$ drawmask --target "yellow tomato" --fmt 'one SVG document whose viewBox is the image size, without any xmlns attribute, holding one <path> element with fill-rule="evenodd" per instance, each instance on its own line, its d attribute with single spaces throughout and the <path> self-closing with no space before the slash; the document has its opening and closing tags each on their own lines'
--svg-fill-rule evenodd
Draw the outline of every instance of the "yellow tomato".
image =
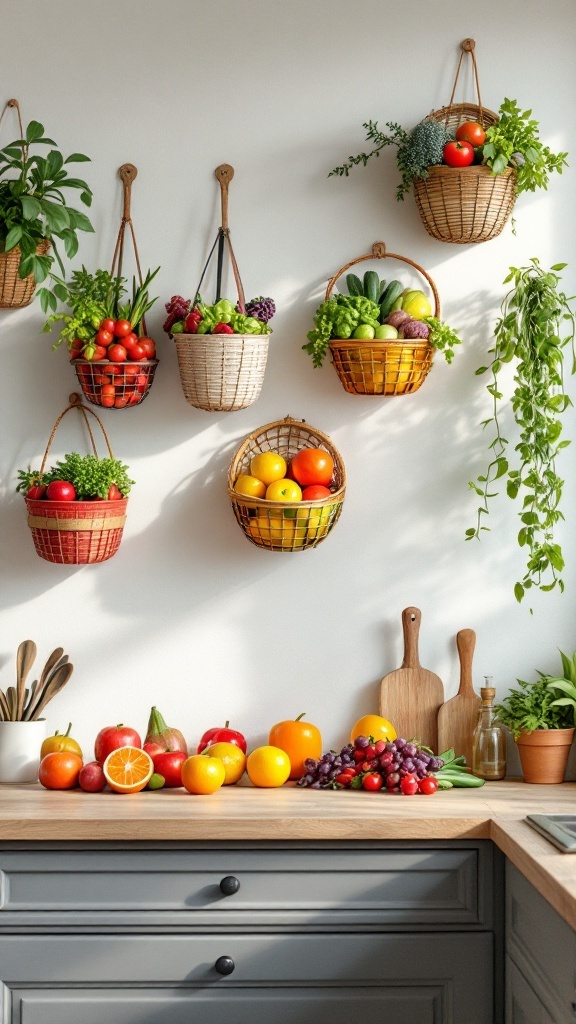
<svg viewBox="0 0 576 1024">
<path fill-rule="evenodd" d="M 236 492 L 250 497 L 263 498 L 266 492 L 266 485 L 260 480 L 248 474 L 240 474 L 237 479 L 234 485 L 234 489 Z"/>
<path fill-rule="evenodd" d="M 225 771 L 224 785 L 236 784 L 244 773 L 246 765 L 246 756 L 242 750 L 234 744 L 227 742 L 217 742 L 206 747 L 203 752 L 204 755 L 213 758 L 218 758 L 222 761 Z"/>
<path fill-rule="evenodd" d="M 304 525 L 297 524 L 296 520 L 279 515 L 269 516 L 262 514 L 250 520 L 250 532 L 257 541 L 261 540 L 264 546 L 271 547 L 290 548 L 303 546 L 306 536 L 306 529 Z"/>
<path fill-rule="evenodd" d="M 307 527 L 307 534 L 309 538 L 316 539 L 323 538 L 327 534 L 329 527 L 331 511 L 334 506 L 322 506 L 322 507 L 310 509 Z"/>
<path fill-rule="evenodd" d="M 360 735 L 373 737 L 374 741 L 382 740 L 389 741 L 396 739 L 397 733 L 392 723 L 383 717 L 373 714 L 369 714 L 362 717 L 356 722 L 351 731 L 350 740 L 352 743 Z"/>
<path fill-rule="evenodd" d="M 226 771 L 223 761 L 215 756 L 209 757 L 202 754 L 196 754 L 189 757 L 182 765 L 182 783 L 188 792 L 195 795 L 208 795 L 213 793 L 223 785 L 226 775 Z"/>
<path fill-rule="evenodd" d="M 260 480 L 267 486 L 273 482 L 281 479 L 285 477 L 287 466 L 285 459 L 276 452 L 265 452 L 254 455 L 250 464 L 250 474 Z"/>
<path fill-rule="evenodd" d="M 291 769 L 290 759 L 284 750 L 272 745 L 264 745 L 253 750 L 248 756 L 246 764 L 246 769 L 251 782 L 255 787 L 272 788 L 280 787 L 288 780 Z"/>
<path fill-rule="evenodd" d="M 56 752 L 72 752 L 82 757 L 82 751 L 78 742 L 69 735 L 73 723 L 70 723 L 65 734 L 59 734 L 58 731 L 52 736 L 46 738 L 42 744 L 40 754 L 40 761 L 49 753 Z"/>
<path fill-rule="evenodd" d="M 289 479 L 283 478 L 270 483 L 266 489 L 266 500 L 290 503 L 302 500 L 302 491 L 298 483 Z"/>
<path fill-rule="evenodd" d="M 419 290 L 413 290 L 404 297 L 402 304 L 402 309 L 411 315 L 415 319 L 420 319 L 432 315 L 432 308 L 430 303 L 424 293 Z"/>
</svg>

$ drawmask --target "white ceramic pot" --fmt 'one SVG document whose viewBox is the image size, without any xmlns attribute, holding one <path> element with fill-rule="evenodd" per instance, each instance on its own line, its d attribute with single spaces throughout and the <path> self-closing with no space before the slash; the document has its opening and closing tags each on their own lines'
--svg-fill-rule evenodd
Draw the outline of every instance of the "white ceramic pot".
<svg viewBox="0 0 576 1024">
<path fill-rule="evenodd" d="M 34 721 L 0 722 L 0 783 L 33 783 L 38 781 L 38 769 L 40 761 L 40 751 L 42 743 L 46 736 L 46 719 L 39 719 Z"/>
</svg>

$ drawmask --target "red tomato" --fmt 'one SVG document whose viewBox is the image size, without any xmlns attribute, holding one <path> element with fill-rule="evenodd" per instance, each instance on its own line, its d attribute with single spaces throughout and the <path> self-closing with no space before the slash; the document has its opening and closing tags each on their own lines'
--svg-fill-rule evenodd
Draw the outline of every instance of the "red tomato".
<svg viewBox="0 0 576 1024">
<path fill-rule="evenodd" d="M 138 344 L 139 340 L 138 336 L 132 331 L 122 338 L 122 343 L 127 350 L 130 351 L 133 345 Z"/>
<path fill-rule="evenodd" d="M 114 406 L 114 397 L 110 395 L 101 395 L 100 404 L 104 407 L 110 408 Z"/>
<path fill-rule="evenodd" d="M 343 786 L 349 786 L 352 779 L 355 775 L 355 771 L 344 771 L 339 774 L 335 779 L 336 783 Z"/>
<path fill-rule="evenodd" d="M 123 345 L 116 343 L 110 346 L 108 350 L 108 356 L 110 360 L 117 363 L 126 361 L 127 357 L 127 350 Z"/>
<path fill-rule="evenodd" d="M 197 752 L 199 754 L 210 744 L 218 742 L 225 742 L 232 743 L 237 746 L 246 754 L 247 743 L 245 737 L 239 731 L 228 729 L 229 723 L 227 720 L 224 727 L 214 727 L 206 731 L 202 736 L 198 745 Z"/>
<path fill-rule="evenodd" d="M 70 482 L 59 480 L 53 480 L 48 486 L 46 492 L 46 499 L 52 501 L 72 501 L 76 500 L 76 492 L 74 487 Z"/>
<path fill-rule="evenodd" d="M 471 165 L 473 163 L 475 155 L 473 146 L 467 142 L 453 141 L 446 144 L 443 150 L 443 157 L 444 163 L 451 167 L 459 168 Z"/>
<path fill-rule="evenodd" d="M 405 795 L 415 795 L 418 791 L 418 779 L 412 774 L 408 774 L 401 778 L 400 783 L 401 792 Z"/>
<path fill-rule="evenodd" d="M 116 484 L 111 484 L 108 491 L 107 500 L 110 501 L 115 500 L 119 500 L 122 498 L 122 494 Z"/>
<path fill-rule="evenodd" d="M 377 771 L 364 776 L 362 780 L 362 785 L 364 789 L 371 791 L 377 791 L 381 789 L 383 784 L 382 776 Z"/>
<path fill-rule="evenodd" d="M 425 795 L 431 795 L 437 792 L 438 788 L 438 782 L 433 776 L 427 776 L 419 780 L 418 787 L 419 792 Z"/>
<path fill-rule="evenodd" d="M 129 378 L 136 377 L 139 372 L 139 367 L 133 363 L 127 363 L 123 369 L 125 378 Z M 133 383 L 133 381 L 129 381 L 129 383 Z"/>
<path fill-rule="evenodd" d="M 101 346 L 105 348 L 112 343 L 114 337 L 113 333 L 107 330 L 101 328 L 97 333 L 95 338 L 97 345 Z"/>
<path fill-rule="evenodd" d="M 116 386 L 107 381 L 103 384 L 101 392 L 104 397 L 104 395 L 114 397 L 116 392 Z"/>
<path fill-rule="evenodd" d="M 462 123 L 458 128 L 455 133 L 457 141 L 466 141 L 474 147 L 482 146 L 486 140 L 486 134 L 479 122 L 468 121 Z"/>
<path fill-rule="evenodd" d="M 85 342 L 81 339 L 76 337 L 73 340 L 70 346 L 71 351 L 79 352 L 84 346 Z"/>
<path fill-rule="evenodd" d="M 103 763 L 110 752 L 124 746 L 134 746 L 141 749 L 141 739 L 138 733 L 132 728 L 120 724 L 115 726 L 105 727 L 101 729 L 96 738 L 94 752 L 95 758 L 98 762 Z"/>
<path fill-rule="evenodd" d="M 304 488 L 302 494 L 302 500 L 317 500 L 331 496 L 331 492 L 328 487 L 321 485 L 311 485 Z"/>
<path fill-rule="evenodd" d="M 43 499 L 46 495 L 47 487 L 46 485 L 36 485 L 32 485 L 28 490 L 25 497 L 35 500 L 39 500 Z"/>
<path fill-rule="evenodd" d="M 155 343 L 152 338 L 147 337 L 143 337 L 139 339 L 139 343 L 143 350 L 146 358 L 154 358 L 156 354 L 156 348 Z"/>
<path fill-rule="evenodd" d="M 114 408 L 122 408 L 126 407 L 129 403 L 129 395 L 120 395 L 115 398 L 114 403 Z"/>
<path fill-rule="evenodd" d="M 290 469 L 297 482 L 303 487 L 311 485 L 319 485 L 328 486 L 331 480 L 334 469 L 334 463 L 331 455 L 323 449 L 303 448 L 291 460 Z"/>
<path fill-rule="evenodd" d="M 137 361 L 141 360 L 145 358 L 144 351 L 140 345 L 141 344 L 133 344 L 129 351 L 130 359 Z"/>
<path fill-rule="evenodd" d="M 182 764 L 187 760 L 188 756 L 187 752 L 171 750 L 173 751 L 164 751 L 152 756 L 155 771 L 163 776 L 165 780 L 165 788 L 171 788 L 178 787 L 183 785 L 181 772 Z"/>
<path fill-rule="evenodd" d="M 116 375 L 122 373 L 122 368 L 116 364 L 110 363 L 111 364 L 106 366 L 106 373 L 110 375 Z"/>
<path fill-rule="evenodd" d="M 114 332 L 115 321 L 111 318 L 106 318 L 101 321 L 100 326 L 100 330 L 105 330 L 113 334 Z"/>
<path fill-rule="evenodd" d="M 130 334 L 132 330 L 132 325 L 126 320 L 119 320 L 115 322 L 113 331 L 114 335 L 118 338 L 123 338 Z"/>
<path fill-rule="evenodd" d="M 145 394 L 148 388 L 149 380 L 147 374 L 139 374 L 136 379 L 137 391 L 140 395 Z"/>
</svg>

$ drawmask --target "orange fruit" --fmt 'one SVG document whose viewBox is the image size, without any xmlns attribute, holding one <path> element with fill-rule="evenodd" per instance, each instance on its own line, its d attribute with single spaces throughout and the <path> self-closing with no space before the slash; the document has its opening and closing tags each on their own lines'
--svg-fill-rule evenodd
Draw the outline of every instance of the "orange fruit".
<svg viewBox="0 0 576 1024">
<path fill-rule="evenodd" d="M 229 785 L 237 783 L 244 773 L 246 765 L 246 756 L 242 750 L 236 745 L 228 742 L 217 742 L 206 747 L 202 754 L 212 758 L 218 758 L 224 763 L 225 775 L 223 785 Z"/>
<path fill-rule="evenodd" d="M 73 752 L 61 751 L 53 751 L 45 755 L 39 764 L 38 778 L 41 784 L 48 789 L 70 789 L 78 785 L 78 778 L 83 765 L 83 760 L 79 755 Z"/>
<path fill-rule="evenodd" d="M 254 786 L 271 788 L 280 787 L 288 780 L 291 769 L 291 763 L 288 754 L 278 747 L 271 745 L 265 745 L 254 749 L 247 758 L 246 769 L 251 782 Z"/>
<path fill-rule="evenodd" d="M 235 492 L 248 496 L 259 498 L 265 497 L 266 486 L 263 482 L 255 477 L 248 474 L 240 474 L 236 480 L 234 486 Z"/>
<path fill-rule="evenodd" d="M 372 736 L 375 742 L 379 740 L 392 741 L 397 738 L 397 733 L 391 722 L 381 716 L 373 714 L 368 714 L 359 719 L 352 728 L 350 735 L 350 741 L 353 743 L 358 736 Z"/>
<path fill-rule="evenodd" d="M 271 728 L 269 735 L 269 743 L 283 750 L 289 757 L 291 768 L 289 778 L 298 779 L 305 774 L 304 761 L 308 759 L 320 760 L 323 750 L 321 733 L 315 725 L 302 721 L 303 713 L 297 719 L 279 722 Z"/>
<path fill-rule="evenodd" d="M 254 477 L 261 481 L 267 486 L 274 481 L 279 480 L 285 477 L 287 466 L 285 459 L 276 452 L 261 452 L 252 457 L 250 465 L 250 474 Z"/>
<path fill-rule="evenodd" d="M 103 763 L 103 771 L 107 782 L 111 790 L 120 793 L 137 793 L 145 788 L 154 772 L 154 767 L 152 759 L 146 751 L 134 746 L 124 746 L 111 751 Z"/>
<path fill-rule="evenodd" d="M 181 771 L 183 785 L 189 793 L 197 795 L 208 795 L 213 793 L 225 783 L 226 771 L 223 761 L 218 756 L 207 756 L 203 753 L 192 755 L 183 763 Z"/>
</svg>

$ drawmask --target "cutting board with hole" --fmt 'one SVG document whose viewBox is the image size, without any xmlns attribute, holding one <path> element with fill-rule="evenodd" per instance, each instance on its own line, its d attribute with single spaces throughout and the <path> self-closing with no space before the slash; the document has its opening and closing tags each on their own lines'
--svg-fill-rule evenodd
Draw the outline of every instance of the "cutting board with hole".
<svg viewBox="0 0 576 1024">
<path fill-rule="evenodd" d="M 460 681 L 458 693 L 443 704 L 438 713 L 438 731 L 439 753 L 453 747 L 457 756 L 464 755 L 468 766 L 472 765 L 472 747 L 473 735 L 477 724 L 481 698 L 473 690 L 472 664 L 477 634 L 471 629 L 464 629 L 458 632 L 456 639 L 460 662 Z"/>
<path fill-rule="evenodd" d="M 380 687 L 380 714 L 392 723 L 400 737 L 416 740 L 438 752 L 437 720 L 439 709 L 444 700 L 443 683 L 437 674 L 421 667 L 419 659 L 418 642 L 422 614 L 418 608 L 408 607 L 401 613 L 404 639 L 404 659 L 400 668 L 383 677 Z"/>
</svg>

